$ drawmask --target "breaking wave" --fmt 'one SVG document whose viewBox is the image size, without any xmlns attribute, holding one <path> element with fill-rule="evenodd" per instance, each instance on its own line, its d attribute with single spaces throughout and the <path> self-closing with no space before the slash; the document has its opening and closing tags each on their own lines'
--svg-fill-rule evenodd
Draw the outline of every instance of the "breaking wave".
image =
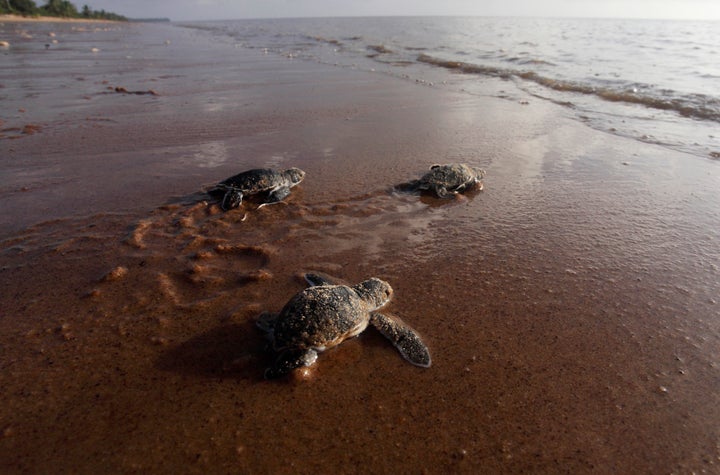
<svg viewBox="0 0 720 475">
<path fill-rule="evenodd" d="M 582 94 L 595 96 L 606 101 L 636 104 L 655 109 L 675 112 L 685 117 L 720 122 L 720 101 L 702 94 L 674 96 L 672 91 L 662 91 L 663 96 L 641 92 L 639 87 L 630 86 L 619 88 L 605 87 L 574 81 L 551 78 L 532 71 L 527 71 L 484 65 L 480 65 L 461 61 L 445 60 L 422 53 L 417 57 L 417 61 L 423 63 L 463 73 L 507 79 L 517 78 L 535 83 L 556 91 Z M 651 87 L 646 87 L 642 90 L 654 92 Z"/>
</svg>

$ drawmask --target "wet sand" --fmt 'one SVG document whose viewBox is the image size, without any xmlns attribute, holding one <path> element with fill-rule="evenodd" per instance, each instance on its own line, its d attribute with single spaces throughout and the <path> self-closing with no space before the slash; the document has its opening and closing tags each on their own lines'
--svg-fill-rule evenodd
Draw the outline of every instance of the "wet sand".
<svg viewBox="0 0 720 475">
<path fill-rule="evenodd" d="M 720 243 L 720 164 L 592 130 L 566 117 L 561 107 L 528 98 L 529 103 L 474 96 L 389 77 L 265 55 L 164 25 L 124 25 L 105 30 L 56 32 L 58 51 L 11 36 L 13 71 L 0 72 L 5 113 L 0 140 L 0 288 L 0 388 L 0 470 L 4 473 L 332 473 L 691 473 L 717 473 L 720 462 L 720 320 L 718 314 Z M 306 270 L 320 270 L 354 282 L 374 275 L 390 282 L 396 294 L 388 309 L 418 330 L 430 348 L 434 363 L 428 370 L 411 366 L 373 329 L 321 355 L 311 371 L 280 381 L 264 381 L 261 374 L 272 359 L 253 321 L 262 310 L 277 311 L 303 285 L 297 276 Z M 283 204 L 223 214 L 202 188 L 250 167 L 302 167 L 308 176 Z M 393 192 L 392 186 L 418 176 L 432 163 L 458 161 L 486 168 L 485 190 L 447 201 Z M 115 92 L 117 86 L 158 95 L 132 95 Z M 28 123 L 39 127 L 34 134 L 21 133 Z M 33 36 L 49 33 L 38 24 Z"/>
</svg>

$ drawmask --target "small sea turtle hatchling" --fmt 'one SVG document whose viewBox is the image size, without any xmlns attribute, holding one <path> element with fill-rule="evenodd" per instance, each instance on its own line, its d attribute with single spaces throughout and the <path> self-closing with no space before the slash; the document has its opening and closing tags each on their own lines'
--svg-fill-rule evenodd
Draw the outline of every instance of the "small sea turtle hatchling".
<svg viewBox="0 0 720 475">
<path fill-rule="evenodd" d="M 313 365 L 319 353 L 361 333 L 371 324 L 395 345 L 402 356 L 412 364 L 423 367 L 429 367 L 431 363 L 429 351 L 416 332 L 396 317 L 380 313 L 376 311 L 388 303 L 393 293 L 391 286 L 383 280 L 372 278 L 353 286 L 344 285 L 326 276 L 310 273 L 304 276 L 310 287 L 293 296 L 279 313 L 263 313 L 258 317 L 257 326 L 264 331 L 278 355 L 275 361 L 265 372 L 265 378 L 270 379 L 280 377 L 299 367 Z"/>
<path fill-rule="evenodd" d="M 398 189 L 406 191 L 430 191 L 435 193 L 438 197 L 443 198 L 451 194 L 461 193 L 467 190 L 474 189 L 482 190 L 483 186 L 481 180 L 485 175 L 484 170 L 471 167 L 465 164 L 448 164 L 444 165 L 432 165 L 429 172 L 421 178 L 397 186 Z"/>
<path fill-rule="evenodd" d="M 285 170 L 261 169 L 253 169 L 238 174 L 224 180 L 207 192 L 212 195 L 221 198 L 221 208 L 226 211 L 240 206 L 244 197 L 254 195 L 259 195 L 263 202 L 260 206 L 279 202 L 290 194 L 290 189 L 300 183 L 305 176 L 305 172 L 297 168 L 290 168 Z"/>
</svg>

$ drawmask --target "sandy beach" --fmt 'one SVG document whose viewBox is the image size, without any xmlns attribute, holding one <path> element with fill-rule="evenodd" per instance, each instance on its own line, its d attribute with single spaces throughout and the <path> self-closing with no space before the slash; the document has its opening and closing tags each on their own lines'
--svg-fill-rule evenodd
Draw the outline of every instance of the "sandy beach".
<svg viewBox="0 0 720 475">
<path fill-rule="evenodd" d="M 72 18 L 64 17 L 38 16 L 24 16 L 18 15 L 0 14 L 0 22 L 5 23 L 116 23 L 115 21 L 98 19 Z"/>
<path fill-rule="evenodd" d="M 0 38 L 11 44 L 2 57 L 0 132 L 0 371 L 0 473 L 716 473 L 720 468 L 720 239 L 720 163 L 595 130 L 571 118 L 562 106 L 530 97 L 506 99 L 466 94 L 401 78 L 275 56 L 171 25 L 119 24 L 77 31 L 72 24 L 3 25 Z M 310 371 L 279 381 L 264 381 L 263 372 L 273 358 L 253 321 L 261 311 L 277 311 L 304 285 L 299 276 L 308 269 L 322 271 L 355 283 L 375 275 L 390 282 L 396 293 L 388 309 L 418 330 L 430 348 L 434 365 L 426 370 L 409 364 L 373 329 L 322 354 Z M 250 167 L 301 167 L 308 175 L 283 204 L 224 212 L 203 191 L 210 185 Z M 462 162 L 486 169 L 485 190 L 447 200 L 392 191 L 394 185 L 421 176 L 433 163 Z"/>
</svg>

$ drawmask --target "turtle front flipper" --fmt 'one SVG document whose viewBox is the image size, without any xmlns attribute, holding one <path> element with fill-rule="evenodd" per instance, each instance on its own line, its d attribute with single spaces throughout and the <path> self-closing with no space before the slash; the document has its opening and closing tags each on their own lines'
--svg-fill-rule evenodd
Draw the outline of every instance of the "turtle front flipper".
<svg viewBox="0 0 720 475">
<path fill-rule="evenodd" d="M 291 191 L 289 187 L 283 186 L 272 190 L 268 193 L 264 201 L 258 208 L 272 204 L 279 203 L 285 198 L 290 195 Z"/>
<path fill-rule="evenodd" d="M 307 283 L 311 286 L 334 285 L 350 285 L 341 279 L 337 278 L 321 272 L 313 271 L 315 272 L 309 272 L 304 274 L 304 278 Z"/>
<path fill-rule="evenodd" d="M 241 205 L 243 198 L 243 194 L 239 189 L 229 188 L 223 198 L 221 204 L 221 208 L 225 211 L 239 207 Z"/>
<path fill-rule="evenodd" d="M 384 336 L 389 339 L 407 361 L 415 365 L 423 367 L 431 367 L 431 357 L 428 349 L 419 336 L 413 329 L 396 317 L 387 315 L 382 313 L 375 312 L 371 314 L 370 323 Z"/>
<path fill-rule="evenodd" d="M 436 194 L 439 198 L 446 198 L 449 194 L 449 193 L 446 187 L 441 185 L 437 185 L 434 190 Z"/>
<path fill-rule="evenodd" d="M 451 191 L 455 194 L 464 193 L 474 182 L 470 181 L 472 182 L 467 182 L 460 185 Z"/>
<path fill-rule="evenodd" d="M 273 365 L 266 369 L 264 375 L 265 379 L 276 379 L 289 373 L 293 370 L 302 366 L 310 366 L 315 363 L 317 356 L 317 352 L 312 349 L 288 349 L 279 354 Z"/>
</svg>

